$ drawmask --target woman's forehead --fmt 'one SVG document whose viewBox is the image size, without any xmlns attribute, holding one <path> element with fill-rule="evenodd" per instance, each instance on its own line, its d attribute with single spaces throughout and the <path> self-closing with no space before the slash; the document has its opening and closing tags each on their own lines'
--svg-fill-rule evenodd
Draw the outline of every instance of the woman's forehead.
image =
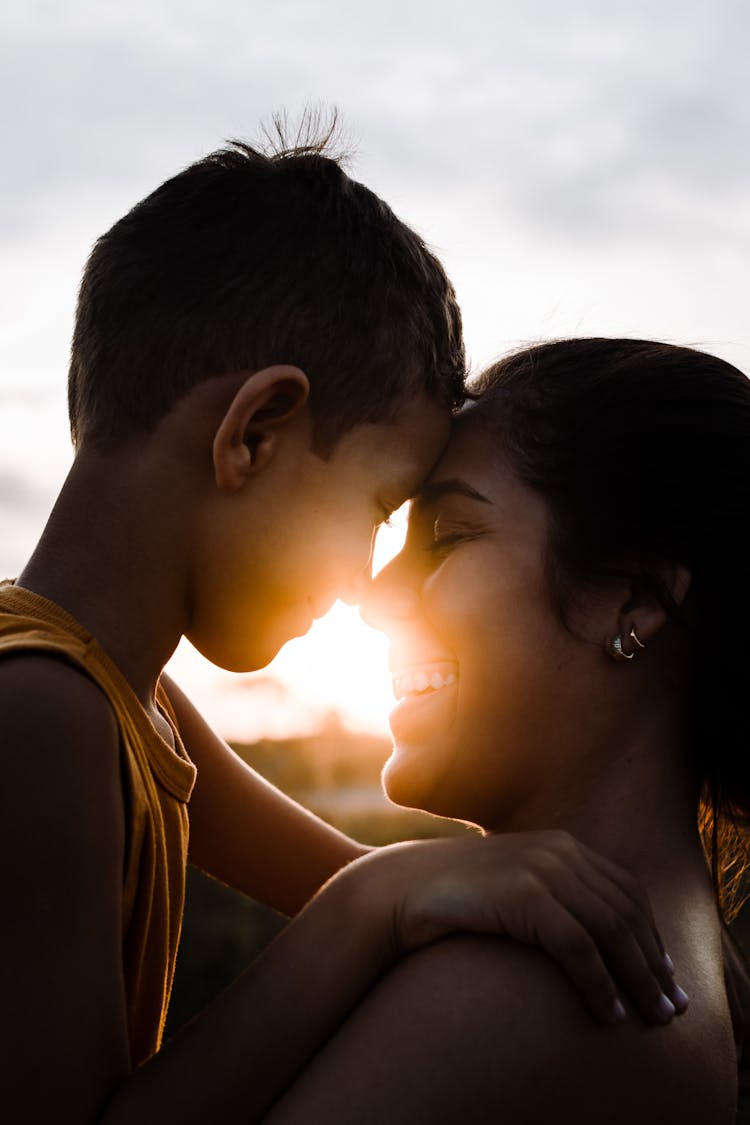
<svg viewBox="0 0 750 1125">
<path fill-rule="evenodd" d="M 476 412 L 472 413 L 462 411 L 454 417 L 448 442 L 441 456 L 428 477 L 429 482 L 447 475 L 454 475 L 456 470 L 466 473 L 489 473 L 496 462 L 496 452 L 491 435 Z"/>
</svg>

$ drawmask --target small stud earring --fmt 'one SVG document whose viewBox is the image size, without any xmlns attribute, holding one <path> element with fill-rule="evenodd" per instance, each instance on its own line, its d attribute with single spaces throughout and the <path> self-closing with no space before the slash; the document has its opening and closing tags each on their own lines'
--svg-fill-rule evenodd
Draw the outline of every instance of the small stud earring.
<svg viewBox="0 0 750 1125">
<path fill-rule="evenodd" d="M 619 633 L 609 643 L 607 647 L 609 653 L 615 660 L 630 660 L 634 658 L 635 653 L 627 653 L 623 650 L 622 637 Z"/>
</svg>

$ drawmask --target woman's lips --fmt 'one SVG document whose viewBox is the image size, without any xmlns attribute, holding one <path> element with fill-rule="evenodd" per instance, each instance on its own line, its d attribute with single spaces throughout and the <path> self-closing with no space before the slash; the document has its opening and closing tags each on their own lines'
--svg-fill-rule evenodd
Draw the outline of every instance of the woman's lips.
<svg viewBox="0 0 750 1125">
<path fill-rule="evenodd" d="M 388 718 L 396 744 L 417 741 L 435 734 L 436 725 L 444 726 L 451 721 L 455 710 L 459 678 L 457 663 L 448 661 L 433 661 L 394 670 L 392 678 L 394 694 L 399 701 Z"/>
</svg>

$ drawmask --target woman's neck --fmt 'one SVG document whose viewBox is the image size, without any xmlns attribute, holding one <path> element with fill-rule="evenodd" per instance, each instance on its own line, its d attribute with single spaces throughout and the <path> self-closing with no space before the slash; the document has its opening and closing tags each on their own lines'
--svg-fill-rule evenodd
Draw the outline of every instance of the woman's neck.
<svg viewBox="0 0 750 1125">
<path fill-rule="evenodd" d="M 569 753 L 561 747 L 544 789 L 535 791 L 510 819 L 491 827 L 495 831 L 554 828 L 566 830 L 588 846 L 637 875 L 646 885 L 654 888 L 690 876 L 710 887 L 710 878 L 697 827 L 698 790 L 690 770 L 689 744 L 683 707 L 676 701 L 669 700 L 628 714 L 627 722 L 612 714 L 596 728 L 595 716 L 588 746 L 577 744 Z"/>
</svg>

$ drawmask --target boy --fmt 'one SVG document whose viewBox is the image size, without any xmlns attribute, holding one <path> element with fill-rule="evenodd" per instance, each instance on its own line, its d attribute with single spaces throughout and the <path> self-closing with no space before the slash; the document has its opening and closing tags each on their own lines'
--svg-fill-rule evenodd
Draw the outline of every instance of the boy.
<svg viewBox="0 0 750 1125">
<path fill-rule="evenodd" d="M 11 1011 L 4 1048 L 6 1101 L 18 1121 L 258 1121 L 375 979 L 398 955 L 458 928 L 495 932 L 541 944 L 563 964 L 601 1020 L 625 1015 L 601 958 L 605 957 L 646 1017 L 657 1021 L 674 986 L 646 905 L 625 875 L 561 836 L 406 845 L 370 853 L 305 813 L 257 778 L 211 733 L 179 690 L 159 677 L 183 633 L 209 660 L 234 671 L 263 667 L 288 638 L 304 633 L 341 593 L 353 599 L 367 577 L 373 535 L 379 523 L 415 491 L 446 442 L 452 412 L 464 397 L 464 360 L 458 308 L 443 270 L 416 235 L 315 145 L 269 156 L 238 143 L 199 162 L 158 188 L 98 241 L 83 276 L 72 350 L 68 398 L 76 457 L 38 546 L 17 581 L 0 589 L 0 693 L 5 781 L 0 802 L 6 892 L 16 908 L 3 934 L 4 995 Z M 346 866 L 224 996 L 159 1052 L 180 929 L 190 801 L 190 858 L 214 876 L 292 914 Z"/>
</svg>

